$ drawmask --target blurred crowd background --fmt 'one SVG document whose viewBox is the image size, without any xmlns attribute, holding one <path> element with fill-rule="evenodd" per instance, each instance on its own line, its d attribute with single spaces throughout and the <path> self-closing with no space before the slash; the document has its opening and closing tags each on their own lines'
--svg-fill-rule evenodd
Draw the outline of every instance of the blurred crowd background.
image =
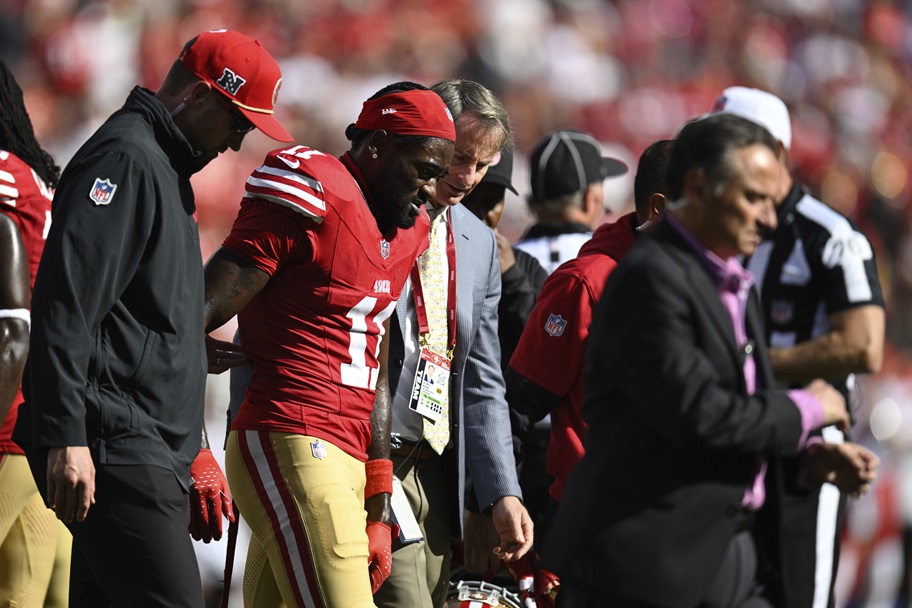
<svg viewBox="0 0 912 608">
<path fill-rule="evenodd" d="M 791 157 L 798 176 L 822 199 L 859 223 L 874 243 L 888 306 L 888 350 L 882 373 L 862 380 L 856 439 L 869 445 L 884 461 L 873 493 L 851 504 L 838 586 L 841 606 L 909 606 L 909 568 L 912 545 L 912 253 L 910 200 L 912 157 L 912 3 L 895 0 L 299 0 L 0 0 L 0 57 L 11 66 L 23 88 L 38 138 L 62 167 L 99 124 L 121 105 L 134 84 L 156 88 L 185 41 L 202 31 L 227 27 L 258 38 L 279 61 L 285 78 L 278 103 L 279 118 L 300 143 L 340 155 L 347 147 L 343 129 L 357 117 L 362 101 L 390 82 L 407 79 L 428 85 L 451 76 L 475 79 L 499 94 L 509 112 L 517 141 L 513 181 L 521 196 L 509 194 L 501 231 L 515 241 L 533 220 L 526 210 L 528 152 L 543 133 L 567 127 L 589 131 L 605 144 L 605 151 L 633 167 L 640 152 L 652 141 L 672 136 L 683 121 L 707 111 L 720 91 L 733 83 L 766 89 L 783 98 L 791 109 L 794 133 Z M 204 260 L 229 232 L 248 174 L 276 144 L 256 131 L 247 137 L 240 153 L 228 153 L 194 177 Z M 605 222 L 632 209 L 632 175 L 609 180 Z M 208 395 L 209 425 L 215 447 L 224 432 L 225 378 L 213 378 Z M 224 542 L 200 549 L 205 574 L 215 585 L 224 563 Z M 238 557 L 233 605 L 239 605 L 243 558 Z M 229 325 L 220 337 L 234 333 Z"/>
</svg>

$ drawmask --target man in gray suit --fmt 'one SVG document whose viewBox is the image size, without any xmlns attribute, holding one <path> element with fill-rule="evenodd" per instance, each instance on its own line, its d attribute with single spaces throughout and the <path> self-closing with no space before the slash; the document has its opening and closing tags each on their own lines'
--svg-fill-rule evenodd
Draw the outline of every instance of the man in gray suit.
<svg viewBox="0 0 912 608">
<path fill-rule="evenodd" d="M 532 544 L 532 523 L 520 499 L 521 495 L 515 472 L 509 417 L 500 365 L 497 316 L 501 288 L 498 252 L 492 232 L 459 203 L 482 179 L 491 161 L 510 141 L 510 123 L 500 101 L 486 88 L 472 81 L 450 80 L 432 86 L 448 105 L 456 121 L 457 142 L 449 176 L 437 184 L 436 197 L 428 209 L 432 219 L 431 247 L 419 260 L 391 318 L 388 342 L 389 395 L 392 401 L 392 459 L 395 472 L 393 506 L 397 521 L 405 530 L 394 544 L 392 573 L 374 597 L 379 607 L 437 608 L 443 604 L 448 586 L 451 538 L 463 535 L 465 477 L 468 465 L 483 514 L 471 516 L 465 521 L 466 546 L 487 548 L 472 554 L 474 562 L 481 563 L 481 553 L 513 561 L 526 553 Z M 449 375 L 440 410 L 426 405 L 436 399 L 420 381 L 424 367 L 433 363 L 441 376 L 441 360 Z M 443 322 L 434 332 L 435 303 Z M 384 393 L 378 383 L 378 410 L 390 406 L 379 402 Z M 407 504 L 395 499 L 405 496 Z"/>
</svg>

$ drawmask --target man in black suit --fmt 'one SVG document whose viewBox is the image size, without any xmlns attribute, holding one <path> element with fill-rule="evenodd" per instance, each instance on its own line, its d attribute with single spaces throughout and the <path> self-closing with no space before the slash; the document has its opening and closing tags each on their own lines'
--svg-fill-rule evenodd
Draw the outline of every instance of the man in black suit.
<svg viewBox="0 0 912 608">
<path fill-rule="evenodd" d="M 608 279 L 590 334 L 584 415 L 589 426 L 586 454 L 570 478 L 543 560 L 563 581 L 558 606 L 701 607 L 769 606 L 756 580 L 757 554 L 750 531 L 753 514 L 767 499 L 762 478 L 780 455 L 793 455 L 803 448 L 810 432 L 827 424 L 848 425 L 844 399 L 833 387 L 819 379 L 800 390 L 773 390 L 769 358 L 762 341 L 761 316 L 750 273 L 739 264 L 738 255 L 751 255 L 766 230 L 776 227 L 775 200 L 779 177 L 775 140 L 764 128 L 733 115 L 715 115 L 684 125 L 671 152 L 666 175 L 670 201 L 665 221 L 637 244 Z M 863 458 L 838 463 L 842 474 L 849 470 L 861 481 L 868 475 Z"/>
</svg>

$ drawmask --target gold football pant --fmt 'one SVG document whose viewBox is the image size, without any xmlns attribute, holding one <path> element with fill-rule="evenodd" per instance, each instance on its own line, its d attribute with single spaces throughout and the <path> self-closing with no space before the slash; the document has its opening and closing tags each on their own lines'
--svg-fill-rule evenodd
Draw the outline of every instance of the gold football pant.
<svg viewBox="0 0 912 608">
<path fill-rule="evenodd" d="M 327 441 L 305 435 L 249 431 L 230 431 L 226 453 L 227 476 L 233 497 L 252 532 L 244 579 L 244 604 L 249 607 L 268 608 L 283 606 L 342 608 L 374 608 L 368 571 L 368 543 L 364 505 L 365 465 Z"/>
<path fill-rule="evenodd" d="M 23 608 L 62 608 L 67 605 L 72 538 L 68 530 L 45 505 L 37 489 L 25 456 L 16 454 L 0 454 L 0 606 L 17 606 Z"/>
</svg>

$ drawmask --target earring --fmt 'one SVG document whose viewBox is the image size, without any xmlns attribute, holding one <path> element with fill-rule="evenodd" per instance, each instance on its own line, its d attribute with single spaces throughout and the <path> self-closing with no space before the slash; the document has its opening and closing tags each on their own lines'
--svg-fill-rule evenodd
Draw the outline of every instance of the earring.
<svg viewBox="0 0 912 608">
<path fill-rule="evenodd" d="M 376 152 L 372 154 L 372 158 L 374 159 L 378 159 L 378 155 Z"/>
</svg>

